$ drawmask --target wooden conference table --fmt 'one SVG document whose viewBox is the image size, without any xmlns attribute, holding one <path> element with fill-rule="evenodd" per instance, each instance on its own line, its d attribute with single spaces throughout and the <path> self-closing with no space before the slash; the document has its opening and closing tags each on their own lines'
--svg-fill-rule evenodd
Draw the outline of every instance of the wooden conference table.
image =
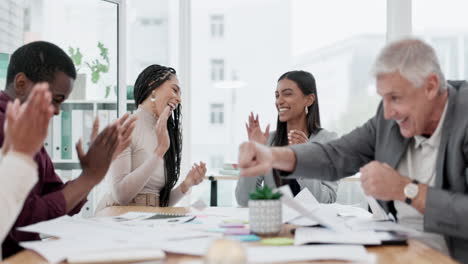
<svg viewBox="0 0 468 264">
<path fill-rule="evenodd" d="M 452 259 L 425 245 L 415 240 L 409 240 L 408 246 L 379 246 L 367 247 L 367 251 L 377 255 L 377 263 L 381 264 L 394 263 L 457 263 Z M 189 212 L 186 208 L 178 207 L 167 208 L 149 207 L 120 206 L 106 208 L 99 212 L 96 216 L 117 216 L 131 211 L 146 212 L 179 213 L 185 213 Z M 46 260 L 31 250 L 25 250 L 1 262 L 3 264 L 47 264 Z M 199 260 L 199 257 L 174 254 L 167 254 L 164 263 L 174 264 L 183 263 L 192 260 Z M 292 236 L 289 231 L 293 226 L 285 224 L 279 236 L 288 237 Z M 332 262 L 320 261 L 322 262 L 293 262 L 296 263 L 346 263 L 334 261 Z"/>
</svg>

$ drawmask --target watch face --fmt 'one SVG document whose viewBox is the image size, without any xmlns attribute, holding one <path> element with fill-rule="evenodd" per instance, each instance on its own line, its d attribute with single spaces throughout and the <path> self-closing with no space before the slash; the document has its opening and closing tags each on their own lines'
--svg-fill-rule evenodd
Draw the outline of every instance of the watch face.
<svg viewBox="0 0 468 264">
<path fill-rule="evenodd" d="M 419 189 L 417 184 L 411 183 L 407 185 L 406 185 L 404 189 L 404 192 L 405 196 L 411 199 L 413 199 L 417 196 Z"/>
</svg>

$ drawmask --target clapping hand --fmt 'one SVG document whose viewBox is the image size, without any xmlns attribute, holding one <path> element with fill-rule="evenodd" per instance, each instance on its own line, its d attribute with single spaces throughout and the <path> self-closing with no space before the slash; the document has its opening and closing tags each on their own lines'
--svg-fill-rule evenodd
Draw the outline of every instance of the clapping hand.
<svg viewBox="0 0 468 264">
<path fill-rule="evenodd" d="M 288 141 L 289 145 L 301 144 L 308 143 L 309 140 L 306 134 L 303 132 L 299 130 L 290 130 L 288 134 Z"/>
<path fill-rule="evenodd" d="M 54 110 L 51 104 L 51 95 L 49 91 L 49 87 L 47 83 L 40 83 L 35 85 L 26 102 L 20 105 L 18 98 L 13 103 L 9 102 L 6 111 L 6 120 L 4 126 L 5 141 L 2 149 L 4 154 L 5 154 L 11 149 L 29 156 L 32 158 L 39 150 L 42 146 L 47 135 L 50 118 L 52 117 Z"/>
<path fill-rule="evenodd" d="M 194 163 L 186 178 L 182 184 L 182 192 L 184 193 L 188 191 L 191 187 L 197 185 L 202 182 L 205 176 L 207 170 L 206 167 L 206 163 L 202 162 L 198 164 Z"/>
<path fill-rule="evenodd" d="M 82 170 L 83 170 L 82 177 L 86 178 L 92 185 L 96 185 L 103 179 L 106 174 L 116 150 L 120 143 L 121 138 L 120 135 L 121 131 L 119 122 L 114 122 L 114 123 L 106 127 L 102 132 L 98 134 L 92 142 L 88 151 L 85 154 L 82 147 L 81 138 L 76 145 L 76 149 Z"/>
<path fill-rule="evenodd" d="M 170 144 L 170 140 L 167 128 L 167 123 L 168 119 L 171 114 L 171 108 L 170 106 L 166 106 L 163 111 L 158 120 L 157 121 L 155 129 L 158 144 L 155 150 L 155 154 L 160 157 L 163 157 L 168 149 L 169 149 Z"/>
<path fill-rule="evenodd" d="M 269 135 L 269 130 L 270 126 L 269 123 L 266 127 L 265 132 L 262 131 L 260 127 L 258 115 L 258 113 L 255 118 L 254 115 L 251 111 L 250 117 L 249 115 L 248 125 L 246 122 L 246 127 L 249 141 L 254 141 L 265 145 L 267 142 Z"/>
</svg>

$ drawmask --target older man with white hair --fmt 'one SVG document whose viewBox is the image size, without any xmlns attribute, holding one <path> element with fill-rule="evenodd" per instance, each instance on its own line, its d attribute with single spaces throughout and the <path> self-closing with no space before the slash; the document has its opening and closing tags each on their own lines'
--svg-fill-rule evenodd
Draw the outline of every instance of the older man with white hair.
<svg viewBox="0 0 468 264">
<path fill-rule="evenodd" d="M 452 257 L 464 263 L 468 263 L 468 166 L 468 91 L 466 82 L 446 82 L 434 50 L 429 45 L 418 39 L 405 39 L 387 45 L 378 56 L 373 70 L 376 80 L 378 94 L 382 97 L 382 101 L 374 117 L 361 126 L 340 138 L 325 144 L 319 143 L 270 148 L 251 142 L 245 142 L 240 147 L 239 164 L 242 169 L 241 176 L 254 176 L 263 174 L 272 167 L 290 173 L 287 177 L 302 175 L 332 181 L 361 172 L 361 183 L 365 193 L 378 199 L 387 211 L 393 213 L 399 223 L 424 231 L 422 241 L 443 252 L 449 252 Z"/>
</svg>

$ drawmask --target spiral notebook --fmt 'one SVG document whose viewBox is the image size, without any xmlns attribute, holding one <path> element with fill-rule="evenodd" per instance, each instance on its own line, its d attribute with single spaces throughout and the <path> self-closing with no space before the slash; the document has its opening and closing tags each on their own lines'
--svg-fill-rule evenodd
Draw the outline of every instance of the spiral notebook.
<svg viewBox="0 0 468 264">
<path fill-rule="evenodd" d="M 143 225 L 143 226 L 147 225 L 168 224 L 179 224 L 189 222 L 196 218 L 194 215 L 184 214 L 159 213 L 137 212 L 129 212 L 122 215 L 112 217 L 108 217 L 99 219 L 99 220 L 104 221 L 111 221 L 111 222 L 134 226 L 135 225 Z"/>
</svg>

